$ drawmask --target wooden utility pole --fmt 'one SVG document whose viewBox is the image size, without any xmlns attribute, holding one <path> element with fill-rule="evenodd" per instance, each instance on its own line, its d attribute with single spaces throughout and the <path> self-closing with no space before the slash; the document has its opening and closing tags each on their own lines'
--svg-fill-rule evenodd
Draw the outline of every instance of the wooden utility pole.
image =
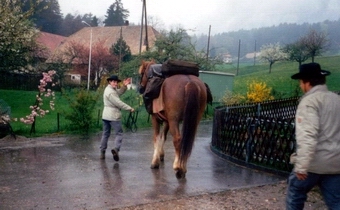
<svg viewBox="0 0 340 210">
<path fill-rule="evenodd" d="M 143 31 L 144 27 L 143 29 L 144 25 L 144 0 L 141 1 L 143 1 L 142 8 L 142 15 L 141 22 L 140 37 L 140 42 L 139 51 L 139 55 L 141 54 L 143 42 Z"/>
<path fill-rule="evenodd" d="M 256 39 L 255 41 L 254 54 L 254 65 L 255 67 L 256 59 Z"/>
<path fill-rule="evenodd" d="M 144 10 L 145 24 L 145 39 L 146 51 L 149 51 L 149 47 L 148 36 L 148 32 L 147 28 L 148 30 L 147 19 L 147 15 L 146 4 L 146 0 L 143 0 L 144 9 L 145 11 Z"/>
<path fill-rule="evenodd" d="M 210 45 L 210 37 L 211 29 L 211 25 L 209 25 L 208 41 L 207 48 L 207 63 L 209 61 L 209 57 Z"/>
<path fill-rule="evenodd" d="M 237 71 L 236 75 L 238 75 L 239 71 L 239 64 L 240 56 L 240 52 L 241 40 L 239 40 L 238 53 L 238 58 L 237 67 Z"/>
<path fill-rule="evenodd" d="M 141 0 L 143 1 L 142 10 L 141 28 L 140 37 L 140 42 L 139 53 L 140 55 L 142 51 L 143 39 L 143 35 L 144 25 L 145 25 L 145 37 L 144 44 L 146 45 L 146 49 L 148 52 L 149 48 L 148 36 L 147 23 L 147 19 L 146 4 L 146 0 Z M 144 20 L 145 20 L 145 24 L 144 24 Z"/>
<path fill-rule="evenodd" d="M 122 32 L 122 26 L 120 29 L 120 44 L 119 49 L 120 47 L 119 52 L 119 63 L 118 66 L 119 64 L 118 70 L 118 74 L 120 71 L 121 67 L 122 53 L 122 43 L 123 39 Z"/>
</svg>

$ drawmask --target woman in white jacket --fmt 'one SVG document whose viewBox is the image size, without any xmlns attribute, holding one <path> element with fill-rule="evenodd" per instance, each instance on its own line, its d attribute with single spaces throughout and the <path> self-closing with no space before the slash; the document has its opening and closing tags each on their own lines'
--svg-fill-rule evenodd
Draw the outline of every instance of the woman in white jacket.
<svg viewBox="0 0 340 210">
<path fill-rule="evenodd" d="M 119 161 L 119 153 L 122 142 L 123 136 L 123 130 L 121 120 L 121 110 L 126 110 L 134 113 L 134 109 L 125 103 L 119 98 L 127 89 L 127 85 L 131 83 L 131 78 L 125 79 L 123 82 L 123 86 L 118 90 L 118 83 L 122 81 L 115 75 L 113 75 L 107 79 L 108 85 L 104 91 L 103 98 L 104 106 L 102 115 L 103 127 L 103 131 L 101 140 L 100 151 L 101 152 L 100 159 L 105 159 L 105 152 L 107 148 L 108 140 L 110 136 L 111 132 L 111 128 L 113 128 L 115 132 L 115 147 L 111 150 L 113 157 L 114 161 Z"/>
<path fill-rule="evenodd" d="M 289 177 L 286 204 L 287 210 L 303 209 L 307 198 L 307 194 L 314 186 L 318 185 L 328 208 L 334 210 L 340 210 L 340 96 L 328 90 L 325 84 L 326 80 L 326 76 L 330 74 L 330 71 L 322 70 L 319 64 L 315 63 L 311 63 L 301 65 L 299 73 L 293 75 L 291 79 L 299 79 L 300 87 L 304 94 L 298 106 L 295 117 L 296 133 L 296 141 L 297 147 L 296 152 L 291 157 L 291 162 L 295 166 Z"/>
</svg>

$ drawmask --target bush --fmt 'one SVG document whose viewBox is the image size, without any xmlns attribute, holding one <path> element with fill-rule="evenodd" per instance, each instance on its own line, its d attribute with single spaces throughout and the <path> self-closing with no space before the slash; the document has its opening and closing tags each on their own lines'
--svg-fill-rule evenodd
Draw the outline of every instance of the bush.
<svg viewBox="0 0 340 210">
<path fill-rule="evenodd" d="M 269 100 L 273 100 L 274 98 L 271 94 L 271 88 L 266 86 L 268 85 L 264 82 L 258 82 L 254 81 L 249 84 L 247 94 L 247 102 L 261 102 Z"/>
<path fill-rule="evenodd" d="M 237 94 L 233 93 L 229 90 L 227 90 L 223 96 L 222 99 L 222 103 L 225 105 L 231 105 L 240 104 L 245 102 L 246 98 L 240 94 Z"/>
<path fill-rule="evenodd" d="M 72 96 L 65 94 L 68 102 L 70 110 L 65 112 L 64 115 L 65 115 L 65 119 L 69 120 L 69 128 L 70 130 L 78 132 L 82 134 L 88 134 L 91 128 L 95 125 L 94 114 L 95 107 L 98 100 L 98 94 L 93 93 L 89 91 L 87 91 L 83 89 L 79 90 L 75 89 L 75 91 L 79 91 L 75 94 L 70 94 L 74 96 Z"/>
</svg>

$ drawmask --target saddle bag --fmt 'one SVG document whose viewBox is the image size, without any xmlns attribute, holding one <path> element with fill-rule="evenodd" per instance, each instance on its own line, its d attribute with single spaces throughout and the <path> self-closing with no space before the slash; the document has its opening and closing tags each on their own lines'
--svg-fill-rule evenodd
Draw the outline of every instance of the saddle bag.
<svg viewBox="0 0 340 210">
<path fill-rule="evenodd" d="M 147 84 L 145 88 L 145 91 L 143 95 L 144 98 L 151 99 L 157 98 L 159 95 L 162 84 L 164 82 L 164 78 L 158 77 L 153 77 L 149 79 Z"/>
<path fill-rule="evenodd" d="M 145 106 L 146 109 L 149 114 L 151 114 L 153 113 L 152 108 L 152 101 L 159 96 L 162 84 L 164 82 L 164 78 L 155 76 L 149 79 L 145 89 L 145 91 L 143 94 L 143 99 Z"/>
<path fill-rule="evenodd" d="M 197 63 L 181 60 L 176 60 L 170 59 L 168 60 L 162 64 L 162 73 L 165 77 L 169 77 L 177 74 L 194 75 L 198 77 L 199 75 L 199 67 Z"/>
</svg>

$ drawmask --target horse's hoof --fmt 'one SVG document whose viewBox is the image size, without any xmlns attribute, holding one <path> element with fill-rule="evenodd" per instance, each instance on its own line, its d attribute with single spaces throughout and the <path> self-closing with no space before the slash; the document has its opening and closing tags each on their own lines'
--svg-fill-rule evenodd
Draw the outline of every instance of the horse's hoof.
<svg viewBox="0 0 340 210">
<path fill-rule="evenodd" d="M 159 164 L 151 164 L 151 167 L 149 168 L 154 169 L 158 169 L 159 168 Z"/>
<path fill-rule="evenodd" d="M 163 162 L 164 162 L 164 155 L 161 155 L 160 157 L 160 161 Z"/>
<path fill-rule="evenodd" d="M 181 170 L 176 170 L 175 173 L 177 179 L 184 179 L 186 174 Z"/>
</svg>

